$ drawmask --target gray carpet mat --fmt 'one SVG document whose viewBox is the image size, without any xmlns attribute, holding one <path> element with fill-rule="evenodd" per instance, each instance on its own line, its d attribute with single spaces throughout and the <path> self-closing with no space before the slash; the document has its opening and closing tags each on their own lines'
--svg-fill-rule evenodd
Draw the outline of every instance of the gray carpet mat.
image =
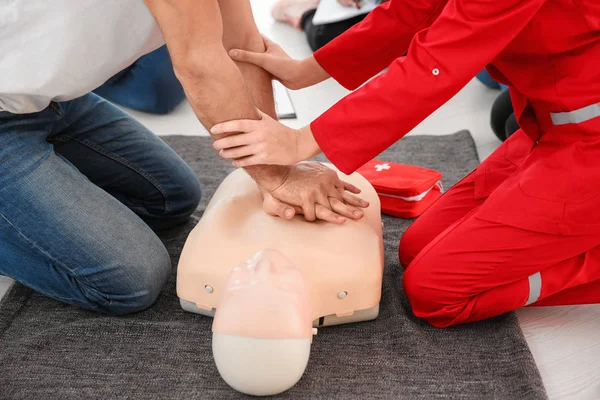
<svg viewBox="0 0 600 400">
<path fill-rule="evenodd" d="M 126 317 L 115 318 L 84 311 L 44 297 L 19 284 L 14 285 L 0 305 L 0 399 L 189 399 L 212 398 L 224 399 L 244 397 L 234 392 L 220 379 L 211 355 L 211 319 L 181 311 L 175 292 L 175 268 L 187 234 L 196 223 L 193 219 L 186 225 L 162 235 L 174 264 L 172 276 L 155 305 L 147 311 Z M 310 361 L 303 378 L 294 388 L 279 397 L 289 399 L 545 399 L 546 395 L 539 373 L 513 313 L 482 322 L 441 330 L 436 329 L 413 316 L 401 286 L 402 272 L 397 260 L 397 247 L 401 236 L 412 221 L 385 217 L 385 272 L 380 317 L 374 321 L 342 326 L 321 328 L 313 343 Z M 469 132 L 462 132 L 442 137 L 426 136 L 405 138 L 384 153 L 383 159 L 433 168 L 443 172 L 445 188 L 454 184 L 478 164 L 475 146 Z M 197 220 L 217 187 L 231 169 L 227 163 L 216 159 L 208 138 L 176 136 L 163 139 L 190 164 L 200 177 L 203 187 L 203 201 L 195 215 Z"/>
</svg>

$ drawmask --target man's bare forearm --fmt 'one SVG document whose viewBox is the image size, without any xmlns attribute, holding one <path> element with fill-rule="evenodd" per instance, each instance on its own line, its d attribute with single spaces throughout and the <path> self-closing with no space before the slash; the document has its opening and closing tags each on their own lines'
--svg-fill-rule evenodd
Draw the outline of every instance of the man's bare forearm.
<svg viewBox="0 0 600 400">
<path fill-rule="evenodd" d="M 237 66 L 228 55 L 225 47 L 236 46 L 244 46 L 255 51 L 265 51 L 264 46 L 252 19 L 239 4 L 248 2 L 244 0 L 222 1 L 220 9 L 218 0 L 145 0 L 149 9 L 156 19 L 162 31 L 173 62 L 175 72 L 183 87 L 187 97 L 201 123 L 209 130 L 217 123 L 238 119 L 260 119 L 257 107 L 271 116 L 275 116 L 271 83 L 268 75 L 258 68 L 247 65 Z M 285 177 L 288 168 L 277 166 L 256 166 L 245 169 L 265 189 L 272 190 L 279 186 Z M 240 33 L 230 32 L 235 24 Z M 233 2 L 238 3 L 236 9 Z"/>
<path fill-rule="evenodd" d="M 227 53 L 231 50 L 237 48 L 243 48 L 249 51 L 262 52 L 266 50 L 264 42 L 254 22 L 250 5 L 249 0 L 219 0 L 224 31 L 223 36 L 223 45 Z M 271 75 L 263 69 L 252 64 L 243 62 L 235 62 L 245 81 L 250 94 L 257 108 L 273 118 L 277 118 L 274 102 Z"/>
</svg>

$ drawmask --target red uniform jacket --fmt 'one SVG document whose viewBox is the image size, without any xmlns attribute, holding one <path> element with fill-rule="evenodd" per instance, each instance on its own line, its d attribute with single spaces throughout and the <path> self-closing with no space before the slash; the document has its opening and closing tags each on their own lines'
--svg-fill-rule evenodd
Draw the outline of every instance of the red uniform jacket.
<svg viewBox="0 0 600 400">
<path fill-rule="evenodd" d="M 510 86 L 513 102 L 520 126 L 535 141 L 549 128 L 548 113 L 572 110 L 600 102 L 600 0 L 393 0 L 376 9 L 363 21 L 315 53 L 316 60 L 331 76 L 348 89 L 355 89 L 384 69 L 389 69 L 337 103 L 310 125 L 316 139 L 326 156 L 343 172 L 351 173 L 395 142 L 453 96 L 485 66 L 495 79 Z"/>
<path fill-rule="evenodd" d="M 399 139 L 454 95 L 486 65 L 492 77 L 509 86 L 518 121 L 525 134 L 516 133 L 475 171 L 475 198 L 486 199 L 478 211 L 478 218 L 540 232 L 571 235 L 600 235 L 600 117 L 588 118 L 578 123 L 554 124 L 552 113 L 577 112 L 586 107 L 584 115 L 600 115 L 600 0 L 393 0 L 376 9 L 362 22 L 314 54 L 318 63 L 347 89 L 355 89 L 387 67 L 386 71 L 340 101 L 310 125 L 316 139 L 326 156 L 343 172 L 351 173 Z M 506 165 L 519 165 L 518 172 L 507 175 Z"/>
</svg>

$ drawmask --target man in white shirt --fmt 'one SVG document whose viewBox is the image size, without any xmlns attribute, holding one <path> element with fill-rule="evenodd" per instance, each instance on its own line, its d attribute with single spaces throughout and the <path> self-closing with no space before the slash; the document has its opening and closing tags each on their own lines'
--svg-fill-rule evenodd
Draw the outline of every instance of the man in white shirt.
<svg viewBox="0 0 600 400">
<path fill-rule="evenodd" d="M 0 193 L 0 272 L 38 291 L 59 300 L 85 308 L 118 315 L 143 310 L 155 301 L 170 272 L 170 257 L 154 232 L 183 223 L 199 204 L 201 187 L 191 169 L 157 137 L 111 104 L 90 93 L 116 73 L 166 41 L 176 73 L 196 114 L 207 128 L 224 121 L 243 118 L 258 119 L 257 108 L 274 117 L 272 90 L 269 75 L 254 66 L 234 64 L 226 52 L 232 47 L 264 52 L 264 44 L 254 24 L 248 0 L 145 0 L 56 0 L 49 2 L 23 0 L 0 0 Z M 287 219 L 300 212 L 307 218 L 340 222 L 339 215 L 354 218 L 341 182 L 330 174 L 309 168 L 260 165 L 247 169 L 264 193 L 266 211 Z"/>
</svg>

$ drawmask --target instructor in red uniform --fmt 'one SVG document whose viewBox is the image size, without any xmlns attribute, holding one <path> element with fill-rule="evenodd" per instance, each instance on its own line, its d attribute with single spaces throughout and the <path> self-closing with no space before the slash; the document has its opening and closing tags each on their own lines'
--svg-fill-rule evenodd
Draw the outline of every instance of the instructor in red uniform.
<svg viewBox="0 0 600 400">
<path fill-rule="evenodd" d="M 232 58 L 262 66 L 291 89 L 303 88 L 332 77 L 348 89 L 356 89 L 305 128 L 295 131 L 265 116 L 259 121 L 232 121 L 216 126 L 213 132 L 243 132 L 215 142 L 222 155 L 240 166 L 259 163 L 292 164 L 322 151 L 342 171 L 349 174 L 390 146 L 453 96 L 485 66 L 496 81 L 509 85 L 520 129 L 475 170 L 456 185 L 411 226 L 400 242 L 400 261 L 406 269 L 402 283 L 415 314 L 439 328 L 488 318 L 528 305 L 562 305 L 600 302 L 600 1 L 594 0 L 392 0 L 373 11 L 364 21 L 303 61 L 291 60 L 277 45 L 267 40 L 267 54 L 231 51 Z M 386 68 L 384 73 L 368 80 Z"/>
</svg>

